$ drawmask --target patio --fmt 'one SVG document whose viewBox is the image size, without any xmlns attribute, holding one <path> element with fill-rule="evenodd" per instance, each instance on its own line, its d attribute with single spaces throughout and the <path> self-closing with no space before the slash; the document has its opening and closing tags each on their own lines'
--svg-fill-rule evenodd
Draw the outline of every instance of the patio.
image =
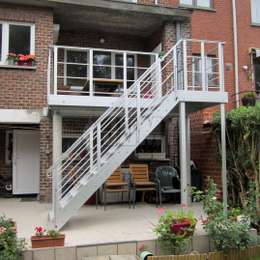
<svg viewBox="0 0 260 260">
<path fill-rule="evenodd" d="M 61 231 L 66 234 L 65 246 L 73 246 L 88 245 L 134 241 L 139 241 L 152 240 L 156 238 L 153 229 L 159 218 L 160 214 L 157 208 L 152 204 L 142 204 L 138 203 L 135 209 L 129 209 L 127 204 L 108 205 L 107 210 L 104 212 L 102 205 L 97 209 L 93 206 L 85 206 L 80 209 L 77 215 L 72 218 Z M 17 222 L 18 230 L 18 237 L 24 237 L 28 241 L 34 230 L 35 226 L 43 226 L 48 228 L 47 214 L 51 205 L 40 203 L 36 201 L 22 201 L 18 198 L 0 199 L 0 215 L 5 215 L 12 218 Z M 202 213 L 201 204 L 193 203 L 190 208 L 199 219 Z M 181 206 L 177 204 L 164 204 L 163 209 L 177 209 Z M 197 229 L 196 233 L 200 234 L 204 232 L 201 226 L 197 223 Z"/>
</svg>

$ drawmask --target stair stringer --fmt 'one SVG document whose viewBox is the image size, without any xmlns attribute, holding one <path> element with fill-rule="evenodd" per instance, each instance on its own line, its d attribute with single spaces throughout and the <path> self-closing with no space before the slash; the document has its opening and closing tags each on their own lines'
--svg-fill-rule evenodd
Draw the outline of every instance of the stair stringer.
<svg viewBox="0 0 260 260">
<path fill-rule="evenodd" d="M 115 153 L 109 157 L 108 161 L 103 165 L 100 168 L 99 172 L 96 172 L 87 183 L 87 184 L 80 187 L 77 194 L 73 197 L 70 197 L 69 202 L 62 207 L 59 207 L 56 213 L 56 218 L 52 220 L 54 221 L 55 228 L 61 229 L 65 224 L 80 208 L 99 188 L 113 172 L 113 171 L 117 169 L 147 136 L 151 133 L 168 114 L 177 106 L 178 102 L 175 92 L 171 92 L 166 98 L 162 100 L 161 104 L 158 103 L 157 107 L 148 118 L 141 123 L 139 131 L 135 129 L 136 130 L 132 133 L 124 144 L 121 144 Z"/>
</svg>

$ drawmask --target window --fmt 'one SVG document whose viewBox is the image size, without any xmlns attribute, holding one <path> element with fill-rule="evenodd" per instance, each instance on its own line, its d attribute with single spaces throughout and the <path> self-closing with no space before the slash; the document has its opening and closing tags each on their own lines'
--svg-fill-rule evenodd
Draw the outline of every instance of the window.
<svg viewBox="0 0 260 260">
<path fill-rule="evenodd" d="M 217 80 L 218 78 L 218 71 L 216 71 L 218 63 L 214 57 L 209 57 L 208 55 L 206 63 L 206 69 L 207 75 L 206 79 L 207 79 L 206 85 L 212 87 L 218 84 Z M 193 56 L 192 59 L 192 76 L 193 86 L 202 86 L 202 70 L 201 57 L 199 56 Z"/>
<path fill-rule="evenodd" d="M 166 155 L 165 140 L 165 136 L 161 135 L 150 135 L 139 145 L 135 152 L 136 156 L 140 159 L 165 159 Z"/>
<path fill-rule="evenodd" d="M 251 9 L 252 23 L 255 24 L 259 24 L 260 26 L 260 1 L 258 0 L 251 0 Z"/>
<path fill-rule="evenodd" d="M 0 64 L 5 64 L 7 61 L 7 57 L 8 53 L 23 54 L 23 55 L 30 54 L 34 54 L 35 50 L 35 26 L 31 24 L 18 23 L 14 23 L 0 22 Z"/>
<path fill-rule="evenodd" d="M 5 163 L 8 165 L 12 163 L 13 149 L 13 132 L 11 131 L 6 131 L 5 146 Z"/>
<path fill-rule="evenodd" d="M 212 8 L 213 6 L 212 1 L 214 0 L 180 0 L 180 4 L 183 5 L 184 5 L 200 8 Z"/>
<path fill-rule="evenodd" d="M 260 57 L 256 57 L 256 56 L 255 54 L 253 58 L 254 72 L 254 76 L 255 88 L 257 93 L 260 94 Z"/>
</svg>

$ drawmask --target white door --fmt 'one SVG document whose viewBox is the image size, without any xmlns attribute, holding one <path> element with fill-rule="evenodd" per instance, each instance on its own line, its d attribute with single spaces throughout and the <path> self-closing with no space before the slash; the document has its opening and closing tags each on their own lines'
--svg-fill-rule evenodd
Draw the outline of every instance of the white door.
<svg viewBox="0 0 260 260">
<path fill-rule="evenodd" d="M 39 187 L 40 165 L 40 143 L 39 132 L 34 130 L 15 130 L 13 136 L 13 194 L 35 194 L 39 193 Z"/>
</svg>

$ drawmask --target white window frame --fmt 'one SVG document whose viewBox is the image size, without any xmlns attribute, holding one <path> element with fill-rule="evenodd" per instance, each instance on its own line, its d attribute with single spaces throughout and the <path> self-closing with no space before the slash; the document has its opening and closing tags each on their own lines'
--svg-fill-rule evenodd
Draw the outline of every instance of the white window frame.
<svg viewBox="0 0 260 260">
<path fill-rule="evenodd" d="M 214 5 L 213 4 L 213 0 L 208 0 L 209 2 L 209 7 L 201 5 L 198 5 L 198 0 L 192 0 L 192 3 L 191 4 L 183 3 L 182 4 L 182 0 L 180 0 L 180 5 L 183 6 L 187 6 L 200 9 L 212 9 Z"/>
<path fill-rule="evenodd" d="M 26 26 L 30 27 L 30 34 L 31 32 L 30 39 L 30 54 L 35 55 L 35 24 L 30 23 L 12 22 L 0 21 L 0 23 L 2 26 L 2 49 L 1 56 L 0 65 L 6 65 L 7 63 L 7 56 L 9 52 L 9 31 L 10 25 Z"/>
<path fill-rule="evenodd" d="M 258 7 L 260 10 L 260 4 L 259 0 L 258 1 L 254 0 L 252 0 L 250 1 L 251 9 L 251 21 L 252 25 L 256 25 L 260 26 L 260 16 L 259 14 L 259 18 L 254 16 L 258 15 L 256 14 L 258 13 L 255 13 L 257 5 L 258 3 L 259 7 Z M 257 18 L 259 19 L 258 20 L 254 20 L 254 18 Z M 260 11 L 258 12 L 260 13 Z"/>
</svg>

